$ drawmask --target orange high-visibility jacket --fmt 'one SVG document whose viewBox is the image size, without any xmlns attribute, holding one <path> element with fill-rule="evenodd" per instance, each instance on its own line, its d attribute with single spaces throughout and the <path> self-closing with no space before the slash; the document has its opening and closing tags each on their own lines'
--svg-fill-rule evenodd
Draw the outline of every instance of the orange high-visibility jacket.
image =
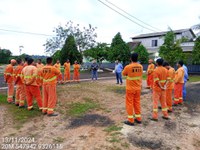
<svg viewBox="0 0 200 150">
<path fill-rule="evenodd" d="M 70 63 L 66 63 L 68 62 L 64 63 L 65 72 L 69 72 L 68 71 L 70 72 Z"/>
<path fill-rule="evenodd" d="M 152 74 L 155 68 L 155 65 L 152 63 L 148 65 L 147 73 L 148 75 Z"/>
<path fill-rule="evenodd" d="M 77 73 L 79 72 L 80 66 L 79 64 L 75 64 L 73 65 L 74 69 L 74 72 Z"/>
<path fill-rule="evenodd" d="M 60 70 L 59 70 L 53 66 L 49 65 L 47 65 L 43 67 L 41 72 L 41 76 L 43 80 L 43 85 L 52 84 L 56 84 L 57 82 L 57 77 L 59 77 L 61 73 Z"/>
<path fill-rule="evenodd" d="M 175 76 L 175 72 L 174 68 L 170 68 L 168 71 L 168 79 L 169 81 L 167 85 L 167 89 L 174 89 L 174 82 Z"/>
<path fill-rule="evenodd" d="M 40 69 L 45 66 L 43 65 L 45 64 L 40 63 L 42 64 L 37 63 L 36 66 L 39 70 Z"/>
<path fill-rule="evenodd" d="M 142 81 L 143 67 L 141 64 L 137 63 L 132 63 L 128 65 L 124 68 L 124 69 L 122 73 L 123 76 L 126 76 L 126 90 L 128 91 L 141 90 Z"/>
<path fill-rule="evenodd" d="M 153 75 L 154 81 L 153 86 L 153 90 L 157 91 L 159 92 L 163 90 L 159 87 L 158 82 L 160 82 L 160 83 L 163 87 L 169 77 L 168 72 L 168 70 L 162 66 L 158 66 L 154 71 Z"/>
<path fill-rule="evenodd" d="M 60 64 L 56 64 L 58 63 L 54 64 L 54 67 L 58 69 L 59 71 L 61 68 L 61 64 L 59 63 Z"/>
<path fill-rule="evenodd" d="M 18 65 L 14 71 L 15 77 L 15 81 L 17 85 L 22 85 L 23 84 L 22 79 L 22 71 L 24 67 L 20 65 Z"/>
<path fill-rule="evenodd" d="M 35 66 L 31 65 L 27 65 L 29 66 L 24 67 L 22 71 L 22 80 L 24 84 L 27 84 L 35 86 L 39 86 L 37 82 L 36 81 L 38 74 L 38 70 Z"/>
<path fill-rule="evenodd" d="M 13 81 L 13 75 L 14 71 L 13 73 L 14 70 L 12 65 L 10 64 L 6 66 L 4 73 L 4 78 L 6 82 L 7 80 L 7 83 L 12 83 Z"/>
<path fill-rule="evenodd" d="M 178 68 L 178 69 L 175 73 L 175 83 L 184 83 L 184 71 L 183 67 L 182 67 Z"/>
</svg>

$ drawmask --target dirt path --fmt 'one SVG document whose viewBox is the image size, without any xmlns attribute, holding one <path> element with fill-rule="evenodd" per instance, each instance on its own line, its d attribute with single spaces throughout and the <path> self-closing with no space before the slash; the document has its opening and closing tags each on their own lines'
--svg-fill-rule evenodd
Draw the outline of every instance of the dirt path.
<svg viewBox="0 0 200 150">
<path fill-rule="evenodd" d="M 9 116 L 4 115 L 8 113 L 5 107 L 0 106 L 1 111 L 0 116 L 0 140 L 4 137 L 30 137 L 35 139 L 34 143 L 38 145 L 41 144 L 57 144 L 62 147 L 50 148 L 48 149 L 77 150 L 139 150 L 144 149 L 173 150 L 200 150 L 200 108 L 198 104 L 191 112 L 191 108 L 189 104 L 175 108 L 174 113 L 170 115 L 171 120 L 165 121 L 161 119 L 161 112 L 159 112 L 159 122 L 153 122 L 148 119 L 151 115 L 152 108 L 151 97 L 151 93 L 148 89 L 143 89 L 141 98 L 142 106 L 142 110 L 143 124 L 132 127 L 123 124 L 122 121 L 126 119 L 126 115 L 124 103 L 125 97 L 125 86 L 115 85 L 115 80 L 105 80 L 107 81 L 87 82 L 79 84 L 72 84 L 62 85 L 58 87 L 58 100 L 57 111 L 59 112 L 59 116 L 55 117 L 49 117 L 41 115 L 41 116 L 31 119 L 20 128 L 15 128 Z M 82 103 L 89 100 L 94 102 L 100 106 L 90 110 L 80 117 L 71 116 L 68 112 L 70 104 L 75 103 Z M 5 120 L 2 124 L 2 119 Z"/>
</svg>

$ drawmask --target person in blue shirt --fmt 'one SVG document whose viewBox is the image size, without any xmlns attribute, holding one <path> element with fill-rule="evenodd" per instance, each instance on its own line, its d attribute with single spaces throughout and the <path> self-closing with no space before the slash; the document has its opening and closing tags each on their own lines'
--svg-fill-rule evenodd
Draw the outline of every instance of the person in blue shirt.
<svg viewBox="0 0 200 150">
<path fill-rule="evenodd" d="M 119 84 L 119 82 L 121 86 L 123 84 L 122 77 L 123 66 L 122 65 L 118 60 L 116 60 L 115 65 L 115 71 L 117 83 L 115 84 Z"/>
<path fill-rule="evenodd" d="M 186 66 L 184 65 L 183 64 L 184 74 L 184 79 L 183 92 L 183 100 L 187 99 L 186 98 L 186 84 L 188 80 L 188 70 Z"/>
<path fill-rule="evenodd" d="M 94 60 L 91 66 L 92 76 L 92 81 L 93 79 L 97 80 L 98 77 L 97 76 L 98 67 L 99 67 L 97 63 L 96 64 L 96 60 Z"/>
</svg>

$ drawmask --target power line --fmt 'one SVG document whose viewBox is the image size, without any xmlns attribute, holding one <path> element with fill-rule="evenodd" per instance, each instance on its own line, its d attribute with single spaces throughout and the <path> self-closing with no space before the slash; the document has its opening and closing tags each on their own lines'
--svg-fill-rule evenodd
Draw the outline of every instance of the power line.
<svg viewBox="0 0 200 150">
<path fill-rule="evenodd" d="M 28 34 L 40 36 L 54 36 L 52 35 L 51 35 L 40 33 L 29 32 L 21 31 L 11 30 L 5 29 L 1 29 L 0 27 L 0 31 L 11 32 L 23 34 Z"/>
<path fill-rule="evenodd" d="M 121 13 L 113 8 L 106 4 L 100 0 L 96 0 L 98 1 L 112 10 L 124 17 L 135 24 L 136 24 L 146 29 L 151 31 L 156 32 L 155 30 L 151 29 L 140 24 L 136 22 L 130 18 Z"/>
<path fill-rule="evenodd" d="M 104 1 L 106 1 L 110 4 L 117 8 L 126 14 L 135 19 L 148 26 L 156 30 L 163 31 L 159 29 L 150 25 L 151 24 L 146 23 L 143 21 L 132 15 L 126 11 L 119 7 L 113 3 L 107 0 Z"/>
</svg>

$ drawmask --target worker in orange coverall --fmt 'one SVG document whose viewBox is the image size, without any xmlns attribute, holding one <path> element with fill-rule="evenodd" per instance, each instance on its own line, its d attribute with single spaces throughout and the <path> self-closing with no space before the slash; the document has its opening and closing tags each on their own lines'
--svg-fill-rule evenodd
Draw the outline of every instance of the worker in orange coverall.
<svg viewBox="0 0 200 150">
<path fill-rule="evenodd" d="M 79 82 L 80 78 L 80 72 L 79 74 L 80 66 L 76 60 L 73 66 L 74 69 L 73 80 Z"/>
<path fill-rule="evenodd" d="M 37 83 L 40 85 L 38 86 L 42 86 L 42 80 L 40 74 L 41 76 L 41 71 L 44 66 L 45 65 L 41 62 L 41 58 L 40 60 L 39 58 L 36 64 L 36 66 L 38 70 Z"/>
<path fill-rule="evenodd" d="M 38 109 L 42 109 L 42 99 L 39 86 L 36 80 L 38 75 L 38 73 L 37 68 L 32 64 L 34 64 L 34 60 L 31 58 L 29 58 L 28 61 L 28 67 L 27 65 L 24 69 L 23 67 L 22 74 L 22 79 L 25 85 L 26 95 L 27 102 L 28 108 L 28 110 L 33 110 L 33 98 L 36 98 L 38 107 L 40 108 Z"/>
<path fill-rule="evenodd" d="M 57 60 L 57 61 L 54 65 L 55 69 L 56 67 L 60 72 L 61 70 L 61 65 L 59 60 Z M 59 77 L 58 76 L 57 80 L 59 84 L 62 80 L 62 72 Z"/>
<path fill-rule="evenodd" d="M 174 88 L 174 84 L 175 72 L 174 68 L 170 66 L 167 62 L 165 62 L 163 63 L 163 67 L 165 67 L 168 71 L 168 76 L 169 74 L 168 80 L 169 80 L 167 85 L 166 92 L 166 102 L 168 109 L 169 114 L 171 111 L 172 113 L 172 92 Z"/>
<path fill-rule="evenodd" d="M 26 94 L 25 91 L 25 87 L 22 81 L 22 73 L 23 65 L 24 65 L 21 59 L 20 58 L 18 59 L 17 60 L 18 65 L 14 71 L 15 77 L 16 93 L 15 99 L 15 103 L 18 107 L 19 105 L 19 108 L 24 108 Z"/>
<path fill-rule="evenodd" d="M 153 87 L 153 114 L 151 120 L 156 121 L 158 121 L 158 101 L 160 101 L 162 109 L 163 116 L 162 118 L 167 120 L 169 119 L 168 114 L 168 109 L 166 103 L 166 87 L 168 82 L 167 79 L 169 78 L 168 74 L 168 70 L 162 66 L 163 64 L 163 59 L 159 58 L 161 59 L 157 59 L 156 63 L 157 67 L 154 71 L 153 76 L 154 80 Z"/>
<path fill-rule="evenodd" d="M 68 58 L 67 60 L 64 64 L 64 82 L 69 82 L 70 80 L 70 62 Z"/>
<path fill-rule="evenodd" d="M 7 99 L 8 103 L 12 103 L 13 102 L 14 90 L 14 71 L 13 67 L 16 63 L 16 60 L 12 59 L 10 60 L 10 64 L 6 66 L 4 73 L 4 79 L 8 86 L 7 95 Z"/>
<path fill-rule="evenodd" d="M 155 68 L 155 64 L 154 66 L 153 61 L 152 59 L 149 59 L 149 64 L 147 70 L 147 88 L 152 88 L 153 86 L 153 72 Z"/>
<path fill-rule="evenodd" d="M 54 112 L 55 104 L 56 106 L 57 96 L 56 91 L 57 77 L 60 77 L 61 71 L 56 68 L 53 66 L 52 65 L 52 60 L 54 60 L 50 57 L 48 57 L 47 60 L 47 64 L 46 66 L 42 68 L 42 73 L 41 75 L 43 79 L 43 114 L 47 114 L 49 116 L 56 116 L 59 114 L 55 114 Z"/>
<path fill-rule="evenodd" d="M 138 59 L 138 55 L 137 53 L 133 53 L 131 56 L 131 61 L 133 62 L 125 67 L 122 73 L 123 76 L 126 76 L 126 109 L 128 116 L 128 120 L 123 122 L 128 125 L 133 126 L 135 122 L 140 124 L 141 122 L 141 113 L 140 98 L 141 92 L 142 80 L 143 68 L 141 64 L 137 63 Z"/>
<path fill-rule="evenodd" d="M 177 64 L 178 69 L 175 73 L 175 79 L 174 94 L 174 106 L 178 106 L 176 105 L 181 104 L 183 103 L 183 96 L 182 92 L 184 81 L 184 68 L 182 67 L 183 65 L 183 61 L 179 61 Z"/>
</svg>

